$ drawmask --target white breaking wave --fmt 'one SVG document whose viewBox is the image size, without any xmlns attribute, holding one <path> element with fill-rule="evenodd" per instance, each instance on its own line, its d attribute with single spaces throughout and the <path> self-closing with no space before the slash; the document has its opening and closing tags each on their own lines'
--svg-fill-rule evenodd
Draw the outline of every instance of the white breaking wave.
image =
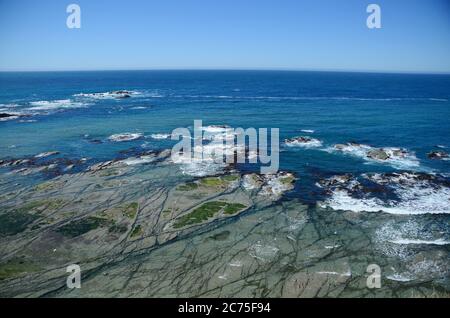
<svg viewBox="0 0 450 318">
<path fill-rule="evenodd" d="M 447 241 L 443 239 L 431 240 L 426 240 L 408 239 L 398 239 L 394 240 L 389 240 L 389 242 L 394 244 L 413 245 L 418 245 L 422 244 L 427 245 L 446 245 L 450 244 L 450 241 Z"/>
<path fill-rule="evenodd" d="M 119 142 L 130 141 L 142 138 L 144 134 L 140 133 L 122 133 L 120 134 L 115 134 L 111 135 L 108 139 L 111 141 L 115 142 Z"/>
<path fill-rule="evenodd" d="M 386 276 L 386 278 L 393 281 L 404 282 L 408 282 L 413 280 L 414 279 L 408 276 L 396 273 L 391 275 Z"/>
<path fill-rule="evenodd" d="M 80 93 L 72 95 L 75 97 L 78 97 L 94 99 L 115 99 L 133 96 L 134 95 L 139 95 L 140 93 L 141 92 L 133 91 L 120 90 L 118 91 L 105 92 L 95 93 Z"/>
<path fill-rule="evenodd" d="M 346 210 L 356 212 L 383 212 L 393 214 L 402 214 L 406 215 L 423 214 L 450 214 L 450 188 L 444 183 L 439 183 L 429 175 L 422 175 L 422 176 L 409 173 L 398 173 L 389 175 L 376 174 L 370 175 L 363 175 L 363 177 L 384 187 L 395 195 L 396 199 L 385 200 L 375 197 L 371 197 L 367 194 L 355 193 L 355 191 L 360 185 L 356 179 L 350 179 L 343 183 L 336 183 L 330 190 L 331 196 L 319 205 L 323 207 L 329 207 L 336 210 Z"/>
<path fill-rule="evenodd" d="M 307 129 L 303 129 L 300 131 L 307 133 L 313 133 L 316 131 L 308 129 Z"/>
<path fill-rule="evenodd" d="M 391 214 L 406 215 L 431 214 L 450 214 L 450 208 L 449 202 L 450 198 L 450 189 L 446 188 L 437 189 L 413 187 L 408 189 L 397 189 L 396 193 L 400 196 L 400 201 L 392 201 L 385 202 L 377 198 L 356 198 L 351 196 L 348 190 L 338 189 L 333 191 L 331 197 L 327 199 L 324 203 L 320 204 L 321 207 L 329 207 L 335 210 L 344 210 L 356 212 L 383 212 Z"/>
<path fill-rule="evenodd" d="M 388 147 L 378 148 L 362 144 L 346 143 L 348 144 L 340 144 L 326 148 L 323 150 L 331 153 L 335 152 L 339 152 L 355 156 L 363 159 L 370 163 L 379 163 L 388 164 L 397 169 L 408 169 L 420 167 L 420 162 L 414 153 L 409 152 L 405 149 L 393 147 Z M 386 156 L 385 160 L 375 154 L 378 152 Z"/>
<path fill-rule="evenodd" d="M 122 161 L 124 163 L 131 166 L 136 165 L 148 163 L 155 161 L 155 156 L 153 155 L 145 156 L 144 154 L 144 156 L 128 158 Z"/>
<path fill-rule="evenodd" d="M 285 142 L 286 146 L 293 147 L 314 148 L 321 147 L 323 143 L 319 140 L 315 138 L 300 136 L 302 137 L 296 137 L 285 140 Z"/>
<path fill-rule="evenodd" d="M 156 139 L 167 139 L 171 137 L 171 134 L 157 133 L 155 134 L 151 134 L 151 138 Z"/>
<path fill-rule="evenodd" d="M 59 109 L 76 108 L 82 108 L 87 106 L 87 104 L 86 103 L 78 102 L 73 101 L 69 99 L 63 99 L 65 100 L 44 101 L 40 101 L 30 102 L 31 108 L 29 109 L 33 111 L 40 110 L 55 110 Z"/>
<path fill-rule="evenodd" d="M 342 273 L 337 272 L 333 271 L 321 271 L 315 273 L 317 274 L 334 275 L 340 276 L 351 277 L 352 274 L 350 270 L 348 272 Z"/>
<path fill-rule="evenodd" d="M 201 177 L 211 175 L 215 175 L 221 172 L 226 168 L 226 164 L 216 162 L 212 159 L 206 159 L 186 158 L 180 155 L 181 156 L 172 156 L 173 163 L 178 164 L 182 173 L 188 175 L 197 177 Z"/>
</svg>

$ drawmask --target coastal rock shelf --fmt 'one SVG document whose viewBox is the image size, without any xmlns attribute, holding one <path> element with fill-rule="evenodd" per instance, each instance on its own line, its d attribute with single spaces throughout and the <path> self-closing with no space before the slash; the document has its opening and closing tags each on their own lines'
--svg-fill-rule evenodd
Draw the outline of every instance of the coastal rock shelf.
<svg viewBox="0 0 450 318">
<path fill-rule="evenodd" d="M 234 171 L 223 175 L 191 179 L 181 174 L 168 159 L 169 151 L 143 153 L 132 157 L 93 164 L 81 172 L 61 175 L 17 192 L 8 192 L 1 196 L 0 231 L 0 294 L 11 295 L 33 292 L 40 294 L 59 287 L 65 274 L 64 267 L 75 262 L 88 271 L 95 271 L 109 263 L 127 259 L 150 252 L 174 241 L 188 237 L 194 233 L 207 231 L 255 207 L 262 208 L 278 200 L 283 193 L 293 188 L 294 176 L 288 173 L 280 173 L 270 176 L 251 174 L 242 175 Z M 39 154 L 34 158 L 48 158 L 58 155 L 57 151 Z M 251 189 L 245 186 L 243 179 L 256 180 Z M 30 279 L 30 284 L 16 286 L 17 281 L 25 279 Z M 30 160 L 12 165 L 38 164 Z M 5 167 L 9 165 L 15 161 L 4 161 Z M 41 286 L 37 291 L 35 286 Z"/>
<path fill-rule="evenodd" d="M 49 297 L 98 297 L 111 296 L 134 297 L 271 297 L 430 296 L 448 296 L 448 266 L 445 253 L 429 246 L 446 246 L 446 239 L 418 239 L 417 233 L 424 233 L 420 225 L 396 215 L 344 212 L 324 207 L 309 207 L 294 199 L 283 199 L 284 194 L 293 189 L 296 177 L 286 171 L 274 175 L 244 174 L 231 170 L 219 175 L 195 178 L 184 175 L 171 163 L 168 151 L 137 154 L 130 157 L 93 164 L 80 172 L 62 175 L 18 191 L 5 191 L 0 198 L 2 209 L 0 216 L 0 296 Z M 351 174 L 332 177 L 321 182 L 321 186 L 328 191 L 352 189 L 360 182 L 359 191 L 366 191 L 362 179 L 381 185 L 399 184 L 405 187 L 418 182 L 427 182 L 442 186 L 446 180 L 421 174 L 404 174 L 368 175 L 356 179 Z M 375 290 L 365 288 L 367 265 L 377 263 L 387 273 L 382 288 Z M 82 289 L 66 289 L 66 266 L 79 263 L 82 271 Z M 446 214 L 439 219 L 430 219 L 427 225 L 439 236 L 439 223 L 449 219 Z M 430 277 L 439 282 L 430 286 L 417 283 L 429 281 Z M 397 236 L 391 236 L 393 226 L 400 226 Z M 47 158 L 58 155 L 49 151 Z M 406 236 L 412 240 L 403 244 Z"/>
</svg>

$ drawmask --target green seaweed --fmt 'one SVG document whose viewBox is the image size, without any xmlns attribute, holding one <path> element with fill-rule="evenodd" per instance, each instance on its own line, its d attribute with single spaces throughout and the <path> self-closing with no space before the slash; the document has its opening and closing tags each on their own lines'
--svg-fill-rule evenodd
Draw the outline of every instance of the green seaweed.
<svg viewBox="0 0 450 318">
<path fill-rule="evenodd" d="M 141 225 L 137 225 L 132 231 L 130 235 L 131 238 L 133 238 L 141 235 L 143 231 L 143 229 Z"/>
<path fill-rule="evenodd" d="M 239 175 L 233 174 L 231 175 L 226 175 L 221 178 L 224 180 L 230 182 L 234 181 L 239 179 Z"/>
<path fill-rule="evenodd" d="M 37 191 L 42 191 L 54 189 L 56 185 L 52 182 L 44 182 L 35 186 L 34 190 Z"/>
<path fill-rule="evenodd" d="M 57 229 L 57 231 L 65 236 L 72 237 L 76 237 L 98 228 L 104 226 L 111 224 L 111 221 L 102 218 L 96 217 L 91 216 L 80 220 L 73 221 Z"/>
<path fill-rule="evenodd" d="M 201 184 L 205 186 L 218 187 L 222 186 L 226 184 L 226 182 L 219 177 L 208 177 L 200 180 Z"/>
<path fill-rule="evenodd" d="M 214 216 L 218 212 L 225 206 L 226 206 L 226 202 L 215 201 L 211 201 L 205 203 L 191 212 L 185 215 L 181 216 L 178 220 L 174 225 L 174 228 L 181 228 L 185 226 L 190 225 L 201 223 Z"/>
<path fill-rule="evenodd" d="M 119 175 L 119 172 L 115 169 L 108 168 L 110 169 L 105 169 L 100 171 L 99 175 L 102 177 L 106 177 L 115 176 Z"/>
<path fill-rule="evenodd" d="M 295 181 L 294 177 L 290 176 L 286 176 L 288 177 L 284 177 L 280 179 L 281 183 L 285 184 L 286 185 L 290 184 Z"/>
<path fill-rule="evenodd" d="M 181 191 L 190 191 L 194 190 L 198 188 L 198 184 L 193 182 L 189 182 L 191 183 L 188 183 L 181 185 L 176 188 L 176 190 Z"/>
<path fill-rule="evenodd" d="M 22 274 L 33 272 L 40 270 L 41 269 L 37 266 L 29 262 L 27 262 L 23 260 L 17 259 L 12 259 L 14 260 L 10 260 L 5 263 L 0 264 L 0 280 L 2 280 L 18 276 Z"/>
<path fill-rule="evenodd" d="M 234 214 L 243 209 L 248 207 L 244 205 L 239 203 L 229 203 L 222 201 L 211 201 L 203 204 L 199 207 L 195 208 L 193 211 L 178 218 L 173 227 L 176 229 L 195 224 L 199 224 L 207 220 L 215 215 L 223 209 L 224 214 L 230 215 Z"/>
<path fill-rule="evenodd" d="M 137 202 L 133 202 L 131 203 L 125 207 L 125 210 L 123 211 L 123 215 L 133 220 L 136 215 L 138 210 L 138 204 Z"/>
<path fill-rule="evenodd" d="M 228 203 L 224 209 L 224 214 L 230 215 L 233 214 L 237 213 L 237 212 L 246 208 L 247 208 L 247 206 L 239 203 Z"/>
</svg>

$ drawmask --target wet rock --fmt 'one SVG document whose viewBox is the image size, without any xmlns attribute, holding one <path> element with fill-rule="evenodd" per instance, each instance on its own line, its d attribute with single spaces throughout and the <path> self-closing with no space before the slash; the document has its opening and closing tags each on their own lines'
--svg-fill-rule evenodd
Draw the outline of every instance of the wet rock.
<svg viewBox="0 0 450 318">
<path fill-rule="evenodd" d="M 389 154 L 382 149 L 374 149 L 367 152 L 367 157 L 378 160 L 386 160 L 390 158 Z"/>
<path fill-rule="evenodd" d="M 16 115 L 5 113 L 0 113 L 0 118 L 4 118 L 16 116 Z"/>
<path fill-rule="evenodd" d="M 434 159 L 441 160 L 439 159 L 449 158 L 449 154 L 443 151 L 433 151 L 429 153 L 427 155 L 429 159 Z"/>
<path fill-rule="evenodd" d="M 323 143 L 318 139 L 306 136 L 297 136 L 299 137 L 294 137 L 287 139 L 285 139 L 285 144 L 289 146 L 293 146 L 312 147 L 320 147 Z"/>
<path fill-rule="evenodd" d="M 285 139 L 285 142 L 288 143 L 292 142 L 305 143 L 309 142 L 313 140 L 313 138 L 302 136 L 298 136 L 300 137 L 295 137 L 287 139 Z"/>
<path fill-rule="evenodd" d="M 329 187 L 337 185 L 347 184 L 353 177 L 351 174 L 346 174 L 342 175 L 339 175 L 333 176 L 327 179 L 320 180 L 319 183 L 322 186 Z"/>
</svg>

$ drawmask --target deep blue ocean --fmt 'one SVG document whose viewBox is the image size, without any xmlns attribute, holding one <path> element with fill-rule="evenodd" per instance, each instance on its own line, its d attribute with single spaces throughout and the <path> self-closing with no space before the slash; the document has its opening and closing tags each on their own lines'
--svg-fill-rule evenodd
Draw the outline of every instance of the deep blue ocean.
<svg viewBox="0 0 450 318">
<path fill-rule="evenodd" d="M 93 158 L 103 160 L 114 158 L 120 151 L 134 147 L 149 149 L 171 148 L 173 141 L 147 138 L 121 143 L 107 142 L 109 135 L 121 133 L 142 133 L 145 137 L 158 133 L 169 133 L 177 127 L 192 127 L 195 119 L 202 120 L 204 125 L 228 125 L 234 128 L 280 128 L 280 169 L 296 172 L 298 179 L 295 195 L 306 201 L 313 200 L 314 184 L 320 176 L 340 173 L 388 172 L 402 170 L 412 170 L 442 173 L 450 173 L 450 161 L 428 159 L 427 152 L 450 147 L 450 75 L 436 75 L 269 71 L 104 71 L 100 72 L 64 72 L 0 73 L 0 112 L 27 116 L 0 121 L 0 158 L 24 157 L 57 149 L 63 156 L 71 158 Z M 419 164 L 412 166 L 400 166 L 368 161 L 363 158 L 325 150 L 333 145 L 352 141 L 375 147 L 402 147 L 415 156 Z M 297 136 L 308 136 L 322 140 L 322 146 L 314 148 L 285 147 L 282 140 Z M 88 98 L 79 94 L 110 92 L 114 90 L 127 90 L 137 93 L 130 98 Z"/>
</svg>

